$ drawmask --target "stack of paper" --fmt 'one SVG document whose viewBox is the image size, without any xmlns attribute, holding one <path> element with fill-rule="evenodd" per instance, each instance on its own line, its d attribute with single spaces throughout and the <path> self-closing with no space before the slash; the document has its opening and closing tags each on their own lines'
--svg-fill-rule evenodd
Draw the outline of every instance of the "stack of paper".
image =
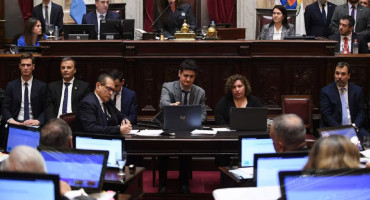
<svg viewBox="0 0 370 200">
<path fill-rule="evenodd" d="M 211 130 L 200 130 L 196 129 L 190 133 L 194 134 L 192 135 L 203 134 L 210 135 L 214 135 L 218 132 L 217 131 Z"/>
<path fill-rule="evenodd" d="M 141 130 L 140 132 L 136 133 L 136 135 L 143 136 L 160 136 L 160 134 L 164 131 L 162 130 Z"/>
</svg>

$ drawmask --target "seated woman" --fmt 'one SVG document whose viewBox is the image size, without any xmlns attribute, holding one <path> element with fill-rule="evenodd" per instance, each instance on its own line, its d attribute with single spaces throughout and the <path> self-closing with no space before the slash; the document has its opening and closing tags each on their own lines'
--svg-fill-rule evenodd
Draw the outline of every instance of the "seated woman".
<svg viewBox="0 0 370 200">
<path fill-rule="evenodd" d="M 287 12 L 286 8 L 281 5 L 275 5 L 273 9 L 273 11 L 272 15 L 273 21 L 269 24 L 263 25 L 262 29 L 258 38 L 260 40 L 283 40 L 285 36 L 290 36 L 295 34 L 295 29 L 293 24 L 289 24 L 287 18 Z"/>
<path fill-rule="evenodd" d="M 26 22 L 23 34 L 18 40 L 18 46 L 40 46 L 39 41 L 43 39 L 46 39 L 47 37 L 46 35 L 42 33 L 42 30 L 41 23 L 38 19 L 34 18 L 28 18 L 30 19 Z"/>
<path fill-rule="evenodd" d="M 304 168 L 304 169 L 308 170 L 313 169 L 329 169 L 352 168 L 360 168 L 359 153 L 357 148 L 347 137 L 340 135 L 329 135 L 331 136 L 321 138 L 317 140 L 311 150 L 308 161 Z"/>
<path fill-rule="evenodd" d="M 191 7 L 190 4 L 187 3 L 182 0 L 158 0 L 158 14 L 164 12 L 164 13 L 156 24 L 156 29 L 160 31 L 163 27 L 163 33 L 164 37 L 174 36 L 174 35 L 176 31 L 181 29 L 182 25 L 186 19 L 186 23 L 190 26 L 190 30 L 195 30 L 197 27 L 196 21 Z"/>
<path fill-rule="evenodd" d="M 220 99 L 215 108 L 215 124 L 221 125 L 230 124 L 230 108 L 233 107 L 239 108 L 254 107 L 263 107 L 259 99 L 252 95 L 250 95 L 251 91 L 250 85 L 247 79 L 243 76 L 239 74 L 236 74 L 231 76 L 226 79 L 225 88 L 225 96 Z"/>
</svg>

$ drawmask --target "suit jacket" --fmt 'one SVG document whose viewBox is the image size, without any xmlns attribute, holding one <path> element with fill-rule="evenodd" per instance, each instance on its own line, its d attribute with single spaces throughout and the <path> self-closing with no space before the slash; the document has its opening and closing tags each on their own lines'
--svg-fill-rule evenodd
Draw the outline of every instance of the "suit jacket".
<svg viewBox="0 0 370 200">
<path fill-rule="evenodd" d="M 55 25 L 53 26 L 58 26 L 59 31 L 60 29 L 60 34 L 63 27 L 63 21 L 64 13 L 62 8 L 63 7 L 59 5 L 52 2 L 51 7 L 50 19 L 50 23 L 53 24 Z M 33 8 L 32 13 L 32 17 L 37 18 L 41 23 L 43 32 L 45 32 L 46 31 L 45 26 L 45 22 L 42 10 L 42 3 Z"/>
<path fill-rule="evenodd" d="M 52 118 L 56 118 L 58 114 L 60 106 L 62 99 L 63 80 L 59 80 L 54 82 L 53 82 L 48 85 L 48 106 L 46 112 L 45 111 L 46 119 L 48 120 Z M 71 108 L 72 106 L 72 112 L 77 112 L 79 102 L 90 92 L 89 84 L 86 82 L 79 80 L 75 78 L 73 82 L 72 89 L 71 104 L 72 102 Z"/>
<path fill-rule="evenodd" d="M 125 87 L 122 87 L 121 95 L 121 111 L 124 115 L 125 114 L 132 124 L 136 124 L 137 122 L 137 110 L 138 106 L 135 92 Z"/>
<path fill-rule="evenodd" d="M 8 83 L 6 89 L 5 93 L 5 97 L 3 103 L 2 111 L 3 119 L 5 122 L 12 118 L 16 121 L 20 111 L 22 98 L 22 88 L 21 77 Z M 44 113 L 46 101 L 47 89 L 47 84 L 38 80 L 33 78 L 31 90 L 30 99 L 32 110 L 33 118 L 39 121 L 42 126 L 45 122 L 45 117 Z"/>
<path fill-rule="evenodd" d="M 353 52 L 353 43 L 356 38 L 359 46 L 359 53 L 361 53 L 365 54 L 369 53 L 369 52 L 368 48 L 367 43 L 364 39 L 364 36 L 360 34 L 352 33 L 351 46 L 351 52 Z M 328 38 L 331 40 L 333 40 L 337 41 L 335 50 L 336 52 L 340 52 L 340 39 L 341 41 L 340 35 L 341 34 L 337 33 L 332 35 Z"/>
<path fill-rule="evenodd" d="M 320 102 L 322 117 L 322 126 L 327 127 L 340 126 L 342 119 L 342 108 L 341 104 L 340 95 L 337 87 L 335 82 L 333 82 L 321 89 L 321 95 Z M 362 88 L 350 82 L 349 81 L 348 90 L 348 101 L 351 119 L 352 123 L 355 123 L 357 127 L 362 128 L 365 124 L 365 114 L 363 96 Z"/>
<path fill-rule="evenodd" d="M 156 116 L 159 121 L 163 121 L 162 110 L 164 106 L 168 106 L 172 103 L 178 102 L 182 102 L 182 89 L 181 89 L 179 80 L 171 82 L 168 82 L 163 84 L 161 94 L 160 102 L 160 106 L 161 112 Z M 205 91 L 200 87 L 193 84 L 191 87 L 189 99 L 189 105 L 201 105 L 202 113 L 202 121 L 205 121 L 207 116 L 205 104 L 206 97 L 205 96 Z"/>
<path fill-rule="evenodd" d="M 81 125 L 80 129 L 85 132 L 89 133 L 106 134 L 120 134 L 120 125 L 122 120 L 126 117 L 124 114 L 120 113 L 111 100 L 104 104 L 110 116 L 104 113 L 100 105 L 99 101 L 94 92 L 90 92 L 87 96 L 86 95 L 80 103 L 77 111 L 77 115 L 78 125 Z"/>
<path fill-rule="evenodd" d="M 94 24 L 95 26 L 95 30 L 97 35 L 98 33 L 98 24 L 96 10 L 95 10 L 83 15 L 82 22 L 82 24 Z M 117 13 L 108 10 L 106 14 L 105 19 L 119 19 L 120 17 Z"/>
<path fill-rule="evenodd" d="M 325 23 L 322 17 L 320 7 L 317 1 L 306 7 L 304 15 L 305 23 L 306 35 L 310 36 L 321 37 L 329 37 L 331 34 L 329 28 L 336 5 L 332 3 L 328 2 L 327 3 L 327 14 L 326 21 Z"/>
<path fill-rule="evenodd" d="M 357 8 L 357 15 L 355 27 L 355 32 L 358 33 L 366 35 L 370 34 L 370 10 L 367 8 L 359 4 Z M 345 3 L 345 4 L 337 6 L 335 9 L 330 26 L 330 29 L 333 34 L 338 32 L 340 19 L 341 18 L 346 15 L 349 15 L 349 8 L 347 3 Z"/>
<path fill-rule="evenodd" d="M 265 24 L 262 28 L 261 32 L 258 38 L 260 40 L 273 40 L 274 26 L 275 25 Z M 295 34 L 295 29 L 293 24 L 287 24 L 289 25 L 289 29 L 288 29 L 284 26 L 282 26 L 281 38 L 282 40 L 286 37 L 284 36 L 291 36 Z"/>
</svg>

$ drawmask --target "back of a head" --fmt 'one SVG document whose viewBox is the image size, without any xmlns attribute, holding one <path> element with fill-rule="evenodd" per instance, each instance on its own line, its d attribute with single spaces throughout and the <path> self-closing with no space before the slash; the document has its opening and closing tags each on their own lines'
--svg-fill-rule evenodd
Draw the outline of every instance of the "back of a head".
<svg viewBox="0 0 370 200">
<path fill-rule="evenodd" d="M 56 118 L 49 120 L 49 122 L 42 128 L 41 132 L 40 145 L 44 146 L 63 147 L 70 147 L 69 145 L 70 139 L 72 136 L 72 131 L 68 124 L 62 119 Z"/>
<path fill-rule="evenodd" d="M 277 140 L 278 140 L 283 142 L 285 146 L 292 146 L 299 145 L 305 142 L 306 134 L 306 130 L 304 126 L 304 124 L 301 118 L 294 114 L 284 114 L 275 118 L 273 122 L 274 138 L 272 139 Z"/>
<path fill-rule="evenodd" d="M 360 163 L 359 162 L 359 153 L 356 147 L 347 137 L 340 135 L 331 135 L 327 137 L 323 137 L 316 141 L 310 153 L 309 160 L 304 168 L 305 169 L 331 169 L 352 168 L 358 168 Z"/>
<path fill-rule="evenodd" d="M 16 147 L 10 152 L 9 157 L 9 158 L 2 163 L 1 168 L 2 166 L 2 171 L 24 172 L 37 173 L 46 173 L 45 161 L 44 160 L 42 156 L 37 150 L 33 148 L 28 146 L 23 146 L 21 145 Z"/>
</svg>

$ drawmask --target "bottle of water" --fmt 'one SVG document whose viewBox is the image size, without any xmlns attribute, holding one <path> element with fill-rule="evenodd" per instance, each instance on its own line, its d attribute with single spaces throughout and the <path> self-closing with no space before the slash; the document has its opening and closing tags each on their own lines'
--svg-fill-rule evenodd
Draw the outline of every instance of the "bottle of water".
<svg viewBox="0 0 370 200">
<path fill-rule="evenodd" d="M 353 45 L 353 54 L 358 54 L 358 48 L 359 48 L 358 44 L 357 39 L 355 39 Z"/>
<path fill-rule="evenodd" d="M 213 21 L 211 21 L 211 23 L 210 27 L 216 28 L 215 22 Z"/>
<path fill-rule="evenodd" d="M 54 40 L 58 40 L 59 38 L 59 31 L 58 26 L 55 26 L 54 35 Z"/>
</svg>

